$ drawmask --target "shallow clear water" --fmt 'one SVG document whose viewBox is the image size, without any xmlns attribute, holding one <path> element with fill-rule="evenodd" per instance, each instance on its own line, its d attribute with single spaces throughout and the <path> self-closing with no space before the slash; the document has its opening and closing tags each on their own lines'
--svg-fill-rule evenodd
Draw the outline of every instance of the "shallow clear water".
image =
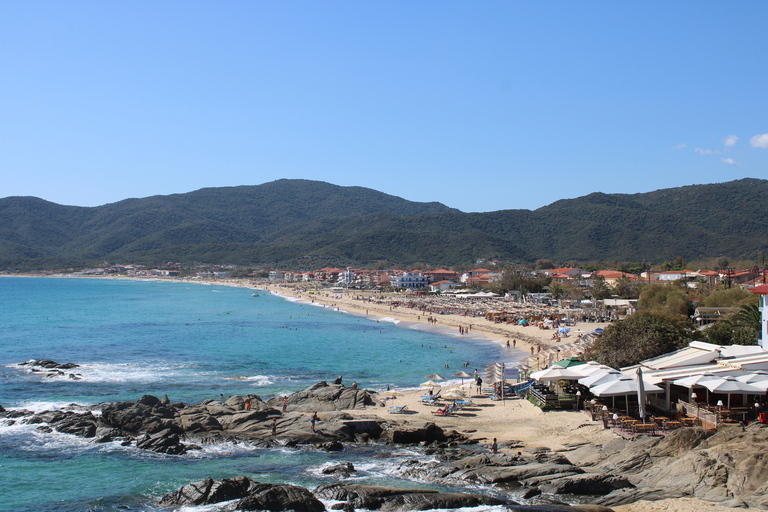
<svg viewBox="0 0 768 512">
<path fill-rule="evenodd" d="M 0 404 L 6 408 L 50 409 L 73 403 L 84 405 L 121 400 L 136 400 L 145 394 L 168 395 L 171 400 L 196 403 L 208 398 L 253 393 L 266 399 L 279 394 L 301 390 L 317 382 L 343 376 L 346 384 L 356 380 L 360 387 L 382 390 L 388 386 L 415 387 L 430 373 L 455 373 L 466 360 L 475 368 L 502 357 L 500 346 L 491 342 L 446 336 L 422 330 L 423 326 L 396 326 L 262 293 L 254 298 L 250 289 L 183 283 L 104 279 L 0 278 Z M 379 449 L 351 448 L 337 455 L 309 450 L 258 449 L 241 444 L 206 446 L 203 452 L 180 457 L 153 454 L 111 443 L 100 445 L 68 435 L 39 433 L 34 425 L 7 425 L 0 422 L 0 476 L 12 492 L 0 496 L 0 510 L 155 510 L 158 497 L 191 481 L 244 475 L 265 482 L 289 482 L 312 487 L 327 480 L 317 469 L 332 461 L 349 461 L 362 470 L 360 478 L 373 483 L 397 483 L 393 471 L 398 461 L 415 456 L 404 449 L 387 458 L 375 457 Z M 82 380 L 65 377 L 44 378 L 17 364 L 32 359 L 48 359 L 82 365 L 73 370 Z"/>
</svg>

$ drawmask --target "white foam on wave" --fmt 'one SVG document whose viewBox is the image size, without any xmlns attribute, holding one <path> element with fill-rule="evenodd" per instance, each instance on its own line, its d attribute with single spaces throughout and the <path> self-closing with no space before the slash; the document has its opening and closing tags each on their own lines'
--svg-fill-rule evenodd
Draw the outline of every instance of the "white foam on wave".
<svg viewBox="0 0 768 512">
<path fill-rule="evenodd" d="M 66 410 L 78 412 L 85 412 L 89 410 L 86 405 L 71 402 L 31 401 L 23 401 L 16 407 L 11 407 L 7 410 L 28 410 L 36 414 L 47 411 L 60 410 Z M 100 414 L 100 411 L 91 411 L 96 415 Z"/>
<path fill-rule="evenodd" d="M 195 365 L 188 363 L 93 363 L 83 363 L 75 368 L 63 370 L 61 375 L 38 372 L 34 372 L 29 368 L 18 365 L 10 365 L 23 370 L 30 375 L 39 376 L 42 380 L 63 381 L 81 381 L 89 383 L 111 382 L 120 383 L 132 382 L 141 383 L 155 382 L 162 379 L 183 377 L 187 376 L 189 372 Z M 74 379 L 69 375 L 76 375 Z"/>
<path fill-rule="evenodd" d="M 274 384 L 273 377 L 268 376 L 264 375 L 255 375 L 253 376 L 244 377 L 235 379 L 236 380 L 240 380 L 253 383 L 251 385 L 255 387 L 266 386 Z"/>
<path fill-rule="evenodd" d="M 392 323 L 396 325 L 397 325 L 402 321 L 400 320 L 395 318 L 389 317 L 384 317 L 377 320 L 380 322 L 385 322 Z"/>
</svg>

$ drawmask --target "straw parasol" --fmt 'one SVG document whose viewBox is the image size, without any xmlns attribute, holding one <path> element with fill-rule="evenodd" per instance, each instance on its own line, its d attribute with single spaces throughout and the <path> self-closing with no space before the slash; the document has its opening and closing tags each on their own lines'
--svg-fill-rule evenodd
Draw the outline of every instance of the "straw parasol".
<svg viewBox="0 0 768 512">
<path fill-rule="evenodd" d="M 456 373 L 451 376 L 456 377 L 457 377 L 461 378 L 461 382 L 463 385 L 463 379 L 472 377 L 472 375 L 468 373 L 463 371 L 460 371 Z"/>
</svg>

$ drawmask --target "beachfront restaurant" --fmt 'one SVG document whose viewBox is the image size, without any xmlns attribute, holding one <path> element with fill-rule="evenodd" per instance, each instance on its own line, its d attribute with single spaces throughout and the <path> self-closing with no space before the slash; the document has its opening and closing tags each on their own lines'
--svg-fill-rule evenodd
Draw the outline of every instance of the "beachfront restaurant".
<svg viewBox="0 0 768 512">
<path fill-rule="evenodd" d="M 578 408 L 579 401 L 589 411 L 593 419 L 602 419 L 607 427 L 629 428 L 633 432 L 661 433 L 683 426 L 700 426 L 707 429 L 716 429 L 724 426 L 746 424 L 759 419 L 768 422 L 764 413 L 768 408 L 766 393 L 768 389 L 768 353 L 759 346 L 721 346 L 700 342 L 692 342 L 688 347 L 618 370 L 592 361 L 563 368 L 553 365 L 530 376 L 537 381 L 530 389 L 528 399 L 543 408 Z"/>
<path fill-rule="evenodd" d="M 722 346 L 701 342 L 691 342 L 689 346 L 674 352 L 644 361 L 632 367 L 622 368 L 623 373 L 641 367 L 646 381 L 663 389 L 664 393 L 648 397 L 648 405 L 655 410 L 667 415 L 679 418 L 685 424 L 694 424 L 710 429 L 735 424 L 746 424 L 756 420 L 766 406 L 766 391 L 768 387 L 768 353 L 761 346 Z"/>
</svg>

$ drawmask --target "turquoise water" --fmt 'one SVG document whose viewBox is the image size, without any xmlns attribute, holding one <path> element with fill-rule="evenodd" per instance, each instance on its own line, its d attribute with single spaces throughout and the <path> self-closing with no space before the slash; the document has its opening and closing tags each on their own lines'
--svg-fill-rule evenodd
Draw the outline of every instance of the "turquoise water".
<svg viewBox="0 0 768 512">
<path fill-rule="evenodd" d="M 388 386 L 415 387 L 430 373 L 455 373 L 466 360 L 474 368 L 510 355 L 498 345 L 489 341 L 460 339 L 389 322 L 372 320 L 267 294 L 252 297 L 253 289 L 168 282 L 102 279 L 0 278 L 0 405 L 6 408 L 50 409 L 72 403 L 87 405 L 119 400 L 136 400 L 145 394 L 168 395 L 171 400 L 193 403 L 222 395 L 257 394 L 266 399 L 342 375 L 346 384 L 356 380 L 361 387 L 383 391 Z M 37 432 L 36 425 L 4 424 L 0 419 L 0 476 L 13 492 L 0 495 L 0 510 L 55 510 L 68 511 L 154 510 L 160 496 L 194 480 L 245 475 L 261 481 L 294 483 L 311 487 L 326 481 L 318 469 L 331 462 L 350 461 L 362 470 L 360 478 L 371 483 L 397 483 L 393 470 L 398 461 L 415 455 L 403 449 L 384 459 L 375 459 L 370 448 L 350 448 L 339 454 L 318 453 L 311 450 L 260 449 L 241 444 L 222 444 L 180 457 L 153 454 L 111 443 L 99 445 L 64 434 Z M 82 365 L 74 370 L 83 380 L 41 378 L 17 364 L 32 359 L 49 359 Z"/>
</svg>

